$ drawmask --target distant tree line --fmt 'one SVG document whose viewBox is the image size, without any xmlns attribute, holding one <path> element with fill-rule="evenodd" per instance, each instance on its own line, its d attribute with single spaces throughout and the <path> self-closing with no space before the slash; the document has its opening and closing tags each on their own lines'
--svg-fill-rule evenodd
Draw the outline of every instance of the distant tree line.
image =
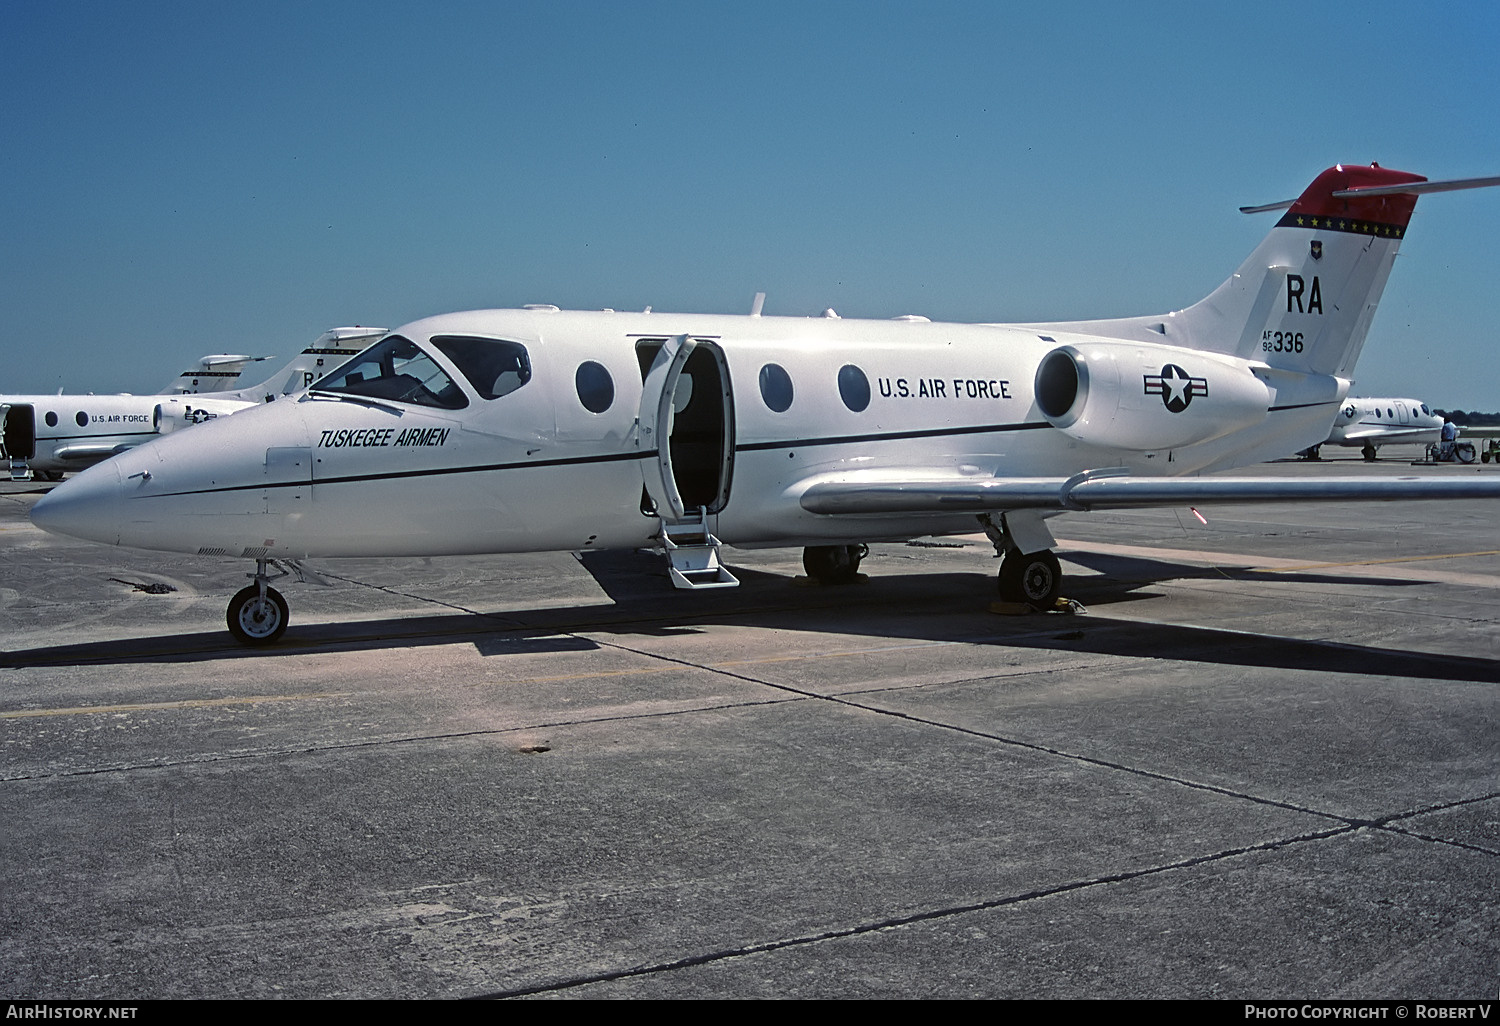
<svg viewBox="0 0 1500 1026">
<path fill-rule="evenodd" d="M 1468 426 L 1500 426 L 1500 413 L 1471 412 L 1460 410 L 1452 410 L 1434 409 L 1435 413 L 1439 416 L 1448 418 L 1457 424 Z"/>
</svg>

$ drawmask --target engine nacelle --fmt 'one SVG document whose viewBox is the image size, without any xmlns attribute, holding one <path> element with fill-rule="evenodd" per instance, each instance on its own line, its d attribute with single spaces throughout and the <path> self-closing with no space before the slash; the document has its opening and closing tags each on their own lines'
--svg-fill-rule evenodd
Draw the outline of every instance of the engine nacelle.
<svg viewBox="0 0 1500 1026">
<path fill-rule="evenodd" d="M 1242 360 L 1184 349 L 1139 343 L 1086 342 L 1058 347 L 1041 360 L 1033 383 L 1036 403 L 1050 424 L 1072 437 L 1088 443 L 1142 451 L 1172 448 L 1212 440 L 1263 421 L 1271 402 L 1271 391 Z"/>
</svg>

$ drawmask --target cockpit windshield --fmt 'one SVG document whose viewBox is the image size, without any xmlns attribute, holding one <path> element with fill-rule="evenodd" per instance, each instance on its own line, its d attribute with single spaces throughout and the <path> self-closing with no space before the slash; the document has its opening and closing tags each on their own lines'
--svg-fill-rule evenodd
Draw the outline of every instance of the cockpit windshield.
<svg viewBox="0 0 1500 1026">
<path fill-rule="evenodd" d="M 333 393 L 454 410 L 466 407 L 469 401 L 462 391 L 432 359 L 408 339 L 393 335 L 376 344 L 315 384 L 311 390 L 315 393 Z"/>
</svg>

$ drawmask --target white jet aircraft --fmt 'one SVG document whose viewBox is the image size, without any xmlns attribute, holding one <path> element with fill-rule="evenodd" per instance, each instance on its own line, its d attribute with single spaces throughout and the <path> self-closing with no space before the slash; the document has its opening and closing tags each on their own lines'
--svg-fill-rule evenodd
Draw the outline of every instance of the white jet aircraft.
<svg viewBox="0 0 1500 1026">
<path fill-rule="evenodd" d="M 1297 200 L 1247 210 L 1287 211 L 1239 269 L 1201 303 L 1161 316 L 1050 324 L 942 324 L 911 316 L 888 321 L 760 316 L 761 296 L 749 316 L 562 311 L 550 306 L 457 313 L 420 320 L 397 330 L 299 396 L 136 448 L 58 487 L 35 504 L 32 520 L 44 529 L 104 543 L 256 560 L 253 582 L 230 601 L 228 627 L 243 642 L 272 642 L 287 628 L 287 602 L 269 583 L 276 561 L 309 557 L 438 555 L 655 546 L 666 550 L 672 583 L 691 588 L 735 585 L 718 548 L 803 546 L 808 574 L 829 584 L 852 580 L 867 542 L 974 531 L 976 516 L 1002 553 L 1001 594 L 1049 609 L 1062 578 L 1046 519 L 1063 512 L 1226 501 L 1500 497 L 1500 478 L 1215 479 L 1201 474 L 1278 457 L 1323 439 L 1350 389 L 1350 375 L 1419 193 L 1500 184 L 1500 177 L 1440 183 L 1374 166 L 1337 166 L 1321 173 Z"/>
<path fill-rule="evenodd" d="M 9 464 L 12 480 L 28 480 L 34 477 L 58 481 L 67 470 L 80 470 L 159 433 L 156 396 L 197 394 L 235 387 L 247 365 L 267 358 L 244 355 L 215 354 L 205 355 L 152 396 L 137 396 L 127 393 L 100 395 L 93 393 L 66 395 L 60 390 L 54 395 L 0 395 L 0 458 Z M 65 422 L 61 407 L 72 407 L 76 429 Z M 45 429 L 37 431 L 37 412 L 40 407 Z"/>
<path fill-rule="evenodd" d="M 1414 444 L 1435 443 L 1440 440 L 1443 418 L 1434 413 L 1423 401 L 1407 398 L 1376 398 L 1350 397 L 1337 414 L 1328 439 L 1301 452 L 1309 458 L 1318 459 L 1321 445 L 1360 448 L 1365 461 L 1374 461 L 1377 457 L 1378 447 L 1385 444 Z"/>
<path fill-rule="evenodd" d="M 81 470 L 158 436 L 299 392 L 386 333 L 384 328 L 344 327 L 327 331 L 272 377 L 256 386 L 227 390 L 222 386 L 235 383 L 245 365 L 267 358 L 225 355 L 203 357 L 198 368 L 189 368 L 159 395 L 30 395 L 0 396 L 0 420 L 4 420 L 0 443 L 0 457 L 8 460 L 12 480 L 27 480 L 36 475 L 59 480 L 64 472 Z"/>
</svg>

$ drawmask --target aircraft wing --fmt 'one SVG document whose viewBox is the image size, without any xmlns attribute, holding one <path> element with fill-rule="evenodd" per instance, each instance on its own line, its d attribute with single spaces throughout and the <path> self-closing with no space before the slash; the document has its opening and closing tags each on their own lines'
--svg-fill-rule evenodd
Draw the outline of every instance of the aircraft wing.
<svg viewBox="0 0 1500 1026">
<path fill-rule="evenodd" d="M 60 447 L 52 453 L 53 458 L 65 462 L 86 465 L 102 461 L 141 443 L 140 440 L 122 443 L 98 444 L 77 444 Z"/>
<path fill-rule="evenodd" d="M 1412 436 L 1423 435 L 1436 439 L 1440 426 L 1413 425 L 1397 427 L 1372 426 L 1345 431 L 1343 435 L 1344 440 L 1375 439 L 1385 439 L 1392 442 L 1399 442 Z"/>
<path fill-rule="evenodd" d="M 1031 478 L 935 477 L 917 472 L 905 479 L 888 472 L 855 472 L 825 476 L 811 483 L 800 495 L 800 505 L 809 512 L 834 515 L 989 512 L 1025 509 L 1075 511 L 1214 503 L 1500 498 L 1500 475 L 1423 476 L 1320 478 L 1282 478 L 1195 476 L 1164 478 L 1136 476 L 1112 470 L 1086 472 L 1069 478 Z"/>
</svg>

